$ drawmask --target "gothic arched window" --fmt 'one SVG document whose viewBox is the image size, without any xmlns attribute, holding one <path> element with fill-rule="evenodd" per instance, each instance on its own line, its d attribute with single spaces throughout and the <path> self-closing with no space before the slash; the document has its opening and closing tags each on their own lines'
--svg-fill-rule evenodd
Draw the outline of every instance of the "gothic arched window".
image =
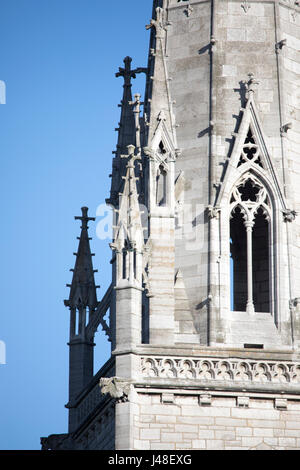
<svg viewBox="0 0 300 470">
<path fill-rule="evenodd" d="M 230 203 L 230 250 L 233 266 L 232 284 L 233 306 L 234 311 L 261 312 L 270 312 L 271 304 L 271 290 L 270 286 L 271 272 L 271 251 L 270 228 L 272 208 L 270 198 L 264 185 L 251 172 L 242 177 L 232 192 Z"/>
</svg>

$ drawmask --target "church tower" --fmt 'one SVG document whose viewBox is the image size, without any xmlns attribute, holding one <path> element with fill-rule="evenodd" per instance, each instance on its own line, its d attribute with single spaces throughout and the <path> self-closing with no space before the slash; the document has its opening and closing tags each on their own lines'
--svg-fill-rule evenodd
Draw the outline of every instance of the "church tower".
<svg viewBox="0 0 300 470">
<path fill-rule="evenodd" d="M 126 57 L 117 75 L 123 77 L 124 85 L 118 143 L 113 161 L 111 193 L 107 202 L 113 207 L 115 216 L 112 250 L 112 283 L 100 303 L 92 294 L 96 325 L 104 324 L 112 344 L 112 357 L 92 379 L 88 368 L 76 367 L 83 387 L 81 391 L 74 385 L 72 400 L 72 424 L 69 435 L 50 437 L 43 441 L 44 448 L 159 450 L 164 449 L 295 449 L 300 447 L 300 259 L 300 165 L 299 79 L 300 69 L 300 2 L 295 0 L 154 0 L 152 18 L 146 27 L 151 34 L 147 68 L 131 69 L 131 58 Z M 138 73 L 146 73 L 146 96 L 131 95 L 131 83 Z M 92 344 L 84 337 L 80 347 L 83 362 L 92 349 Z M 110 326 L 102 317 L 110 307 Z M 71 288 L 69 307 L 74 308 Z M 69 345 L 75 351 L 76 338 Z"/>
</svg>

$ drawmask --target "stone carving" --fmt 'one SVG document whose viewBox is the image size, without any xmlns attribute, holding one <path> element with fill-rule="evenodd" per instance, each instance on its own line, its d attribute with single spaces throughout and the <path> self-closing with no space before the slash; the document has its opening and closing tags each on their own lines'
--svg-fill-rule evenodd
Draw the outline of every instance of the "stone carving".
<svg viewBox="0 0 300 470">
<path fill-rule="evenodd" d="M 298 6 L 300 5 L 300 1 L 298 0 L 283 0 L 283 2 L 291 6 Z"/>
<path fill-rule="evenodd" d="M 255 77 L 253 73 L 249 73 L 248 76 L 249 77 L 248 80 L 246 80 L 242 81 L 246 89 L 247 93 L 247 98 L 249 98 L 250 94 L 255 92 L 256 90 L 256 88 L 259 84 L 259 82 Z"/>
<path fill-rule="evenodd" d="M 184 8 L 184 12 L 187 17 L 190 17 L 194 10 L 192 6 L 190 5 L 189 4 L 185 10 Z"/>
<path fill-rule="evenodd" d="M 146 294 L 147 298 L 148 296 L 149 298 L 153 296 L 151 289 L 151 287 L 149 277 L 149 269 L 151 266 L 151 262 L 152 246 L 151 239 L 149 239 L 144 247 L 144 252 L 143 261 L 142 274 L 144 287 Z"/>
<path fill-rule="evenodd" d="M 281 41 L 277 42 L 275 46 L 276 52 L 280 52 L 278 51 L 282 50 L 283 46 L 285 46 L 287 43 L 287 39 L 282 39 Z"/>
<path fill-rule="evenodd" d="M 297 212 L 294 210 L 288 209 L 284 209 L 286 210 L 282 210 L 284 221 L 285 222 L 290 222 L 294 221 L 297 215 Z"/>
<path fill-rule="evenodd" d="M 219 218 L 220 211 L 220 207 L 219 206 L 215 206 L 209 205 L 207 208 L 207 213 L 209 218 L 211 219 L 215 218 Z"/>
<path fill-rule="evenodd" d="M 164 38 L 164 37 L 166 30 L 166 25 L 164 24 L 163 17 L 163 9 L 159 7 L 157 8 L 156 9 L 156 19 L 151 19 L 149 25 L 145 25 L 147 30 L 153 28 L 151 27 L 155 27 L 156 31 L 156 37 L 159 38 Z"/>
<path fill-rule="evenodd" d="M 292 127 L 292 123 L 291 122 L 284 124 L 280 129 L 281 136 L 284 137 L 285 137 L 289 129 L 290 130 Z"/>
<path fill-rule="evenodd" d="M 252 7 L 251 6 L 248 1 L 249 0 L 245 0 L 241 5 L 241 9 L 242 7 L 247 15 L 248 10 Z"/>
<path fill-rule="evenodd" d="M 227 360 L 215 359 L 213 360 L 201 358 L 160 358 L 156 357 L 141 357 L 141 372 L 142 376 L 152 378 L 156 377 L 161 378 L 198 380 L 207 381 L 211 380 L 220 381 L 248 382 L 269 383 L 300 383 L 300 363 L 285 363 L 261 361 L 240 361 L 237 359 Z"/>
<path fill-rule="evenodd" d="M 109 394 L 113 398 L 114 398 L 119 402 L 124 402 L 128 401 L 128 397 L 130 390 L 130 383 L 124 379 L 116 377 L 112 377 L 110 378 L 101 378 L 99 383 L 102 394 Z"/>
</svg>

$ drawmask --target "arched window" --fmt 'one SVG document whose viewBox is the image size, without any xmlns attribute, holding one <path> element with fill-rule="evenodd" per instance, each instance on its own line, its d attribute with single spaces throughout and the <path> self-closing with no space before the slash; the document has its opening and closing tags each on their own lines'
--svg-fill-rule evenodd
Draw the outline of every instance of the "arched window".
<svg viewBox="0 0 300 470">
<path fill-rule="evenodd" d="M 248 173 L 241 179 L 232 192 L 230 203 L 230 252 L 233 266 L 231 279 L 232 301 L 234 311 L 245 311 L 249 313 L 260 312 L 270 312 L 271 304 L 270 274 L 271 266 L 271 245 L 270 234 L 271 212 L 271 202 L 267 191 L 263 184 L 252 173 Z"/>
</svg>

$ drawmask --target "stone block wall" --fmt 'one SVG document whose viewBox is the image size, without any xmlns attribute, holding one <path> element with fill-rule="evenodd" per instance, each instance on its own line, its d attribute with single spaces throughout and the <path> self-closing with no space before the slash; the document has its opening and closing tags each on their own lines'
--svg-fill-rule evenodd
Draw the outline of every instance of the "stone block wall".
<svg viewBox="0 0 300 470">
<path fill-rule="evenodd" d="M 161 449 L 182 450 L 188 449 L 209 450 L 294 450 L 300 447 L 300 399 L 285 400 L 281 398 L 238 395 L 226 395 L 211 396 L 205 393 L 199 394 L 181 394 L 173 393 L 138 393 L 138 405 L 135 409 L 137 413 L 134 417 L 134 450 L 157 450 Z"/>
</svg>

